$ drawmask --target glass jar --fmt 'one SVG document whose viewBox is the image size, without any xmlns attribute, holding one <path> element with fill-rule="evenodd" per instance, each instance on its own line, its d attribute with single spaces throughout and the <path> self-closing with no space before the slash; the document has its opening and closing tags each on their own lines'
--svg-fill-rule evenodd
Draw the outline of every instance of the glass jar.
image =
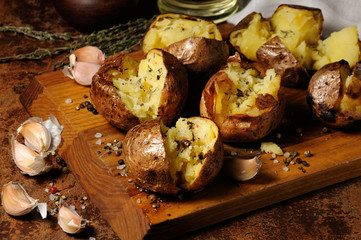
<svg viewBox="0 0 361 240">
<path fill-rule="evenodd" d="M 218 23 L 226 21 L 228 18 L 238 10 L 243 1 L 241 0 L 158 0 L 157 2 L 160 13 L 167 13 L 167 12 L 184 14 L 194 16 L 213 21 L 217 24 Z"/>
</svg>

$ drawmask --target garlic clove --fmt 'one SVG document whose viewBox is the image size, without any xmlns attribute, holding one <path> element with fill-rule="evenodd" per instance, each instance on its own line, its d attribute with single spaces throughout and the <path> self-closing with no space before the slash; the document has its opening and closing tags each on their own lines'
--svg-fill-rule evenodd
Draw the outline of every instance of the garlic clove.
<svg viewBox="0 0 361 240">
<path fill-rule="evenodd" d="M 18 133 L 19 133 L 24 137 L 27 146 L 39 153 L 44 152 L 48 150 L 51 144 L 51 135 L 47 128 L 42 124 L 39 122 L 32 121 L 34 122 L 28 122 L 22 125 L 18 128 Z"/>
<path fill-rule="evenodd" d="M 94 63 L 100 65 L 104 63 L 105 59 L 105 57 L 102 51 L 98 48 L 94 46 L 86 46 L 76 50 L 70 55 L 69 60 L 70 58 L 70 63 L 71 65 L 75 63 L 71 58 L 74 58 L 70 56 L 72 55 L 74 55 L 76 56 L 76 60 L 77 62 L 81 62 Z"/>
<path fill-rule="evenodd" d="M 251 179 L 256 176 L 260 169 L 261 169 L 262 163 L 259 159 L 257 156 L 249 159 L 237 158 L 230 158 L 226 157 L 224 160 L 224 165 L 223 167 L 227 175 L 234 179 L 234 180 L 241 181 L 246 181 Z"/>
<path fill-rule="evenodd" d="M 96 74 L 100 67 L 100 65 L 95 63 L 80 62 L 76 62 L 73 67 L 72 72 L 74 79 L 78 84 L 86 86 L 90 85 L 92 81 L 92 77 Z"/>
<path fill-rule="evenodd" d="M 88 221 L 76 213 L 75 210 L 71 209 L 67 206 L 65 202 L 61 201 L 58 213 L 58 223 L 64 232 L 71 234 L 75 234 L 81 232 L 85 227 Z"/>
<path fill-rule="evenodd" d="M 20 184 L 10 182 L 10 183 L 4 185 L 1 194 L 1 199 L 2 205 L 4 209 L 9 215 L 16 216 L 21 216 L 26 214 L 30 212 L 36 207 L 37 207 L 38 201 L 37 199 L 33 199 Z"/>
<path fill-rule="evenodd" d="M 45 153 L 39 154 L 23 144 L 19 143 L 18 141 L 14 139 L 14 136 L 12 136 L 12 153 L 13 159 L 15 163 L 21 171 L 22 174 L 27 174 L 31 176 L 39 175 L 40 174 L 48 171 L 52 168 L 52 164 L 49 160 L 49 154 Z"/>
</svg>

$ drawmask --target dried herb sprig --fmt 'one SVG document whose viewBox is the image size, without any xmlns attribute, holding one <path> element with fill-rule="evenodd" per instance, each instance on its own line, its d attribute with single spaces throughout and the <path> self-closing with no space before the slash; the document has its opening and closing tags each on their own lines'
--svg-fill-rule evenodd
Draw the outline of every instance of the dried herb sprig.
<svg viewBox="0 0 361 240">
<path fill-rule="evenodd" d="M 81 34 L 73 36 L 68 33 L 53 33 L 46 31 L 34 31 L 32 27 L 0 26 L 0 32 L 12 32 L 18 34 L 22 34 L 36 39 L 42 41 L 48 40 L 52 41 L 59 40 L 67 41 L 63 46 L 50 48 L 39 48 L 29 53 L 20 54 L 13 56 L 0 57 L 0 63 L 21 60 L 36 60 L 44 58 L 48 56 L 55 56 L 65 52 L 70 52 L 87 45 L 97 46 L 106 56 L 110 56 L 122 51 L 128 51 L 141 44 L 141 42 L 150 24 L 153 22 L 154 18 L 148 19 L 141 19 L 132 20 L 126 23 L 117 25 L 107 29 L 96 31 L 90 34 Z M 60 68 L 67 63 L 61 62 L 54 65 L 54 71 Z"/>
</svg>

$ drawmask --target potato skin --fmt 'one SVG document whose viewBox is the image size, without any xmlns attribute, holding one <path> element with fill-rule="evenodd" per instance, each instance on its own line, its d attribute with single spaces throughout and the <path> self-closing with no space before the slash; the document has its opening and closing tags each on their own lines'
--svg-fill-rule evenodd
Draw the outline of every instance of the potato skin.
<svg viewBox="0 0 361 240">
<path fill-rule="evenodd" d="M 281 76 L 281 82 L 282 86 L 292 87 L 299 86 L 305 86 L 308 81 L 309 77 L 305 70 L 298 61 L 289 50 L 282 42 L 278 36 L 276 36 L 267 42 L 258 49 L 256 53 L 259 65 L 264 73 L 267 69 L 274 68 L 276 73 Z"/>
<path fill-rule="evenodd" d="M 227 42 L 214 39 L 209 39 L 201 37 L 191 37 L 174 43 L 165 48 L 165 50 L 178 58 L 186 67 L 190 74 L 205 74 L 210 76 L 220 69 L 219 68 L 225 64 L 229 55 L 229 48 Z"/>
<path fill-rule="evenodd" d="M 343 89 L 344 81 L 343 79 L 351 74 L 351 70 L 348 63 L 344 60 L 337 62 L 328 64 L 323 67 L 314 74 L 310 81 L 308 88 L 307 102 L 315 115 L 321 122 L 328 126 L 335 128 L 341 128 L 350 126 L 357 121 L 361 120 L 361 114 L 356 112 L 344 111 L 340 110 L 340 105 L 342 98 L 346 95 L 350 96 L 355 99 L 360 98 L 361 93 L 359 88 L 357 92 L 353 92 L 351 88 Z M 355 67 L 354 77 L 358 78 L 361 82 L 361 65 L 359 62 Z"/>
<path fill-rule="evenodd" d="M 93 79 L 90 91 L 90 96 L 96 108 L 107 120 L 111 124 L 116 127 L 126 131 L 140 123 L 139 119 L 130 112 L 115 91 L 113 86 L 112 77 L 106 73 L 109 69 L 114 69 L 119 71 L 123 71 L 123 58 L 124 54 L 120 53 L 113 56 L 107 59 L 93 78 Z M 188 92 L 188 74 L 182 63 L 172 55 L 162 50 L 158 50 L 162 52 L 163 62 L 167 70 L 166 80 L 162 91 L 160 103 L 157 115 L 163 118 L 163 122 L 166 124 L 173 122 L 179 115 L 181 110 L 184 106 Z"/>
<path fill-rule="evenodd" d="M 159 119 L 156 119 L 145 122 L 134 127 L 128 131 L 123 142 L 124 144 L 124 161 L 128 172 L 128 176 L 138 185 L 152 191 L 167 194 L 176 194 L 180 189 L 176 186 L 176 182 L 172 178 L 170 174 L 169 165 L 166 159 L 166 152 L 162 136 Z"/>
<path fill-rule="evenodd" d="M 123 103 L 118 95 L 115 91 L 111 75 L 107 74 L 107 71 L 111 69 L 122 71 L 123 69 L 123 61 L 124 53 L 119 53 L 107 58 L 98 71 L 93 77 L 93 79 L 90 90 L 90 97 L 94 106 L 105 119 L 112 125 L 123 130 L 127 130 L 136 125 L 139 124 L 139 119 L 130 112 Z"/>
<path fill-rule="evenodd" d="M 283 96 L 279 96 L 279 101 L 277 101 L 270 95 L 262 96 L 264 95 L 259 94 L 256 100 L 256 104 L 259 109 L 271 108 L 260 116 L 254 117 L 243 115 L 228 116 L 226 120 L 222 123 L 217 123 L 220 130 L 221 135 L 224 142 L 250 142 L 258 140 L 264 137 L 278 127 L 283 117 L 285 106 L 285 102 Z M 202 98 L 200 104 L 200 109 L 201 115 L 210 119 L 214 119 L 215 118 L 213 110 L 216 97 L 215 83 L 219 81 L 230 81 L 227 74 L 223 72 L 218 72 L 209 80 L 202 94 Z"/>
</svg>

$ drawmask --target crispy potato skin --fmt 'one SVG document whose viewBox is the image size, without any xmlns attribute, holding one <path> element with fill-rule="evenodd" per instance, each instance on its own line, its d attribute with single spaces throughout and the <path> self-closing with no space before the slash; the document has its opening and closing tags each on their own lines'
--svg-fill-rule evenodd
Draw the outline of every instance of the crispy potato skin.
<svg viewBox="0 0 361 240">
<path fill-rule="evenodd" d="M 123 71 L 123 58 L 124 54 L 120 53 L 113 56 L 107 59 L 93 78 L 93 79 L 90 91 L 90 96 L 96 108 L 107 120 L 111 124 L 116 127 L 126 131 L 140 123 L 139 119 L 130 112 L 121 100 L 117 93 L 115 92 L 111 76 L 106 72 L 111 69 Z M 158 116 L 162 117 L 165 124 L 168 124 L 175 120 L 179 115 L 181 110 L 184 106 L 188 92 L 188 74 L 182 63 L 172 55 L 162 50 L 158 50 L 162 52 L 163 62 L 167 70 L 167 74 L 165 83 L 162 92 L 160 103 L 158 110 Z"/>
<path fill-rule="evenodd" d="M 314 74 L 310 81 L 308 89 L 307 101 L 310 107 L 317 118 L 326 125 L 335 128 L 341 128 L 350 126 L 357 121 L 361 121 L 361 114 L 355 112 L 343 111 L 340 108 L 341 101 L 344 95 L 348 95 L 354 98 L 359 98 L 361 93 L 359 90 L 355 93 L 350 88 L 346 89 L 343 89 L 343 78 L 348 76 L 352 73 L 349 65 L 346 61 L 342 60 L 338 62 L 327 64 Z M 356 66 L 354 76 L 361 81 L 361 65 L 359 62 Z"/>
<path fill-rule="evenodd" d="M 170 174 L 169 165 L 166 159 L 166 152 L 162 136 L 159 119 L 151 120 L 138 125 L 129 130 L 126 135 L 124 141 L 124 160 L 128 172 L 128 176 L 137 184 L 142 187 L 152 191 L 167 194 L 175 194 L 180 190 L 176 185 Z"/>
<path fill-rule="evenodd" d="M 276 73 L 281 76 L 281 81 L 282 86 L 292 87 L 299 86 L 305 86 L 309 78 L 305 70 L 298 61 L 288 49 L 282 42 L 278 36 L 276 36 L 267 42 L 258 49 L 256 53 L 259 65 L 265 73 L 266 69 L 274 68 Z"/>
<path fill-rule="evenodd" d="M 186 67 L 189 72 L 193 74 L 205 74 L 210 76 L 216 72 L 219 68 L 225 64 L 229 55 L 229 48 L 227 42 L 214 39 L 209 39 L 201 37 L 192 37 L 174 43 L 165 48 L 165 50 L 178 58 Z"/>
<path fill-rule="evenodd" d="M 256 100 L 256 104 L 259 109 L 264 109 L 268 108 L 270 110 L 257 117 L 252 117 L 245 115 L 228 116 L 223 123 L 217 123 L 220 130 L 221 135 L 224 142 L 250 142 L 258 140 L 264 137 L 278 127 L 283 117 L 285 106 L 284 96 L 279 96 L 279 101 L 277 101 L 270 95 L 263 96 L 259 94 Z M 215 116 L 213 111 L 216 97 L 215 83 L 219 81 L 230 81 L 227 74 L 223 72 L 217 72 L 209 81 L 203 91 L 200 106 L 201 117 L 203 116 L 214 120 Z"/>
<path fill-rule="evenodd" d="M 94 105 L 99 112 L 99 113 L 103 115 L 110 124 L 120 129 L 127 130 L 136 125 L 139 124 L 139 119 L 130 112 L 122 102 L 120 98 L 114 89 L 112 78 L 109 74 L 105 74 L 108 70 L 113 69 L 120 71 L 124 70 L 123 69 L 123 53 L 119 53 L 106 59 L 98 71 L 93 77 L 93 79 L 90 90 L 90 97 Z"/>
</svg>

